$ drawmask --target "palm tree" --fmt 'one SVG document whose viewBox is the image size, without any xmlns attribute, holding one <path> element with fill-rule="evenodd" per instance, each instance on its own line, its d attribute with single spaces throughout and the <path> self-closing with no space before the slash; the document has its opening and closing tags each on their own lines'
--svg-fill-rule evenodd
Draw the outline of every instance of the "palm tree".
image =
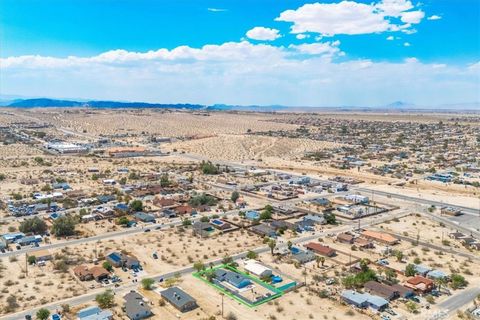
<svg viewBox="0 0 480 320">
<path fill-rule="evenodd" d="M 321 262 L 322 268 L 324 266 L 325 258 L 326 257 L 320 256 L 316 256 L 316 258 L 317 268 L 321 267 L 319 265 Z"/>
<path fill-rule="evenodd" d="M 268 241 L 268 247 L 270 248 L 272 256 L 273 256 L 275 247 L 276 247 L 276 241 L 272 239 Z"/>
<path fill-rule="evenodd" d="M 290 251 L 291 249 L 293 245 L 293 244 L 290 240 L 287 242 L 287 246 Z"/>
</svg>

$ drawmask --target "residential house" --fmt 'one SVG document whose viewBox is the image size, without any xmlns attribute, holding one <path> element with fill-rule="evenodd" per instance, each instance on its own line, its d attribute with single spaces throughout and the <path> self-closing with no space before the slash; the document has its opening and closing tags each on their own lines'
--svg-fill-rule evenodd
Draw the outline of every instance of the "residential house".
<svg viewBox="0 0 480 320">
<path fill-rule="evenodd" d="M 300 250 L 292 254 L 292 258 L 301 264 L 303 264 L 316 260 L 316 255 L 313 253 L 309 251 L 306 251 Z"/>
<path fill-rule="evenodd" d="M 135 257 L 126 255 L 118 252 L 112 252 L 106 256 L 106 260 L 116 267 L 125 267 L 130 269 L 139 267 L 140 263 Z"/>
<path fill-rule="evenodd" d="M 399 293 L 394 287 L 374 281 L 369 281 L 364 284 L 364 288 L 366 292 L 379 296 L 385 299 L 390 301 L 398 297 L 399 297 Z"/>
<path fill-rule="evenodd" d="M 36 260 L 37 263 L 44 262 L 51 260 L 52 260 L 53 257 L 50 251 L 48 250 L 37 250 L 39 251 L 34 251 L 30 253 L 29 252 L 29 256 L 35 256 Z"/>
<path fill-rule="evenodd" d="M 142 212 L 137 212 L 134 214 L 134 218 L 138 221 L 140 221 L 146 223 L 155 223 L 156 221 L 155 217 L 153 215 Z"/>
<path fill-rule="evenodd" d="M 449 236 L 451 238 L 457 240 L 462 238 L 466 236 L 463 233 L 459 232 L 452 232 L 454 233 L 450 233 Z"/>
<path fill-rule="evenodd" d="M 187 205 L 180 205 L 172 209 L 179 215 L 184 215 L 188 214 L 190 215 L 194 213 L 194 209 L 191 206 Z"/>
<path fill-rule="evenodd" d="M 193 235 L 197 235 L 201 237 L 208 237 L 214 230 L 213 226 L 210 223 L 206 222 L 197 221 L 192 225 Z"/>
<path fill-rule="evenodd" d="M 160 198 L 156 197 L 153 201 L 153 205 L 163 208 L 174 206 L 176 203 L 177 202 L 173 199 L 169 198 Z"/>
<path fill-rule="evenodd" d="M 79 265 L 74 268 L 73 271 L 76 277 L 80 279 L 78 280 L 85 281 L 91 280 L 93 279 L 93 275 L 90 271 L 87 265 Z"/>
<path fill-rule="evenodd" d="M 389 234 L 385 233 L 368 230 L 364 230 L 361 235 L 365 238 L 371 240 L 381 243 L 389 245 L 394 245 L 398 243 L 399 241 L 397 238 Z"/>
<path fill-rule="evenodd" d="M 251 226 L 251 231 L 254 233 L 263 237 L 267 237 L 274 238 L 277 236 L 275 229 L 274 229 L 268 225 L 263 223 L 261 224 L 256 225 L 252 227 Z"/>
<path fill-rule="evenodd" d="M 113 319 L 113 313 L 109 310 L 103 310 L 97 306 L 92 306 L 79 310 L 77 313 L 77 320 L 109 320 Z"/>
<path fill-rule="evenodd" d="M 427 293 L 434 289 L 434 282 L 431 280 L 421 276 L 416 276 L 412 278 L 407 280 L 407 282 L 403 285 L 406 287 L 412 289 L 417 292 L 423 293 Z"/>
<path fill-rule="evenodd" d="M 137 292 L 133 290 L 124 296 L 124 306 L 123 308 L 127 316 L 131 320 L 138 320 L 147 318 L 153 315 L 152 311 L 148 304 L 144 299 L 142 295 Z"/>
<path fill-rule="evenodd" d="M 316 253 L 324 256 L 331 257 L 335 255 L 336 253 L 337 252 L 333 249 L 327 246 L 325 246 L 319 243 L 309 242 L 311 243 L 306 244 L 305 247 L 306 248 Z"/>
<path fill-rule="evenodd" d="M 385 309 L 388 305 L 388 301 L 384 298 L 366 293 L 361 293 L 351 290 L 346 290 L 341 293 L 342 299 L 349 304 L 351 304 L 359 308 L 370 308 L 376 311 L 381 311 Z"/>
<path fill-rule="evenodd" d="M 246 271 L 257 276 L 261 278 L 263 277 L 267 277 L 272 276 L 272 269 L 269 268 L 265 266 L 254 260 L 247 260 L 245 263 L 244 267 Z"/>
<path fill-rule="evenodd" d="M 171 304 L 177 309 L 182 312 L 190 311 L 198 307 L 196 300 L 189 295 L 178 287 L 171 287 L 167 289 L 160 292 L 163 299 L 167 301 Z"/>
<path fill-rule="evenodd" d="M 102 281 L 100 280 L 106 279 L 110 276 L 109 271 L 104 268 L 100 266 L 92 266 L 94 267 L 90 268 L 90 272 L 92 273 L 93 278 L 97 281 Z"/>
<path fill-rule="evenodd" d="M 215 274 L 215 280 L 222 282 L 226 282 L 231 285 L 238 289 L 242 289 L 251 284 L 251 281 L 247 278 L 240 274 L 226 269 L 221 268 L 214 270 Z"/>
<path fill-rule="evenodd" d="M 342 243 L 353 244 L 354 240 L 354 236 L 348 233 L 341 233 L 339 234 L 338 234 L 336 239 L 337 241 Z"/>
</svg>

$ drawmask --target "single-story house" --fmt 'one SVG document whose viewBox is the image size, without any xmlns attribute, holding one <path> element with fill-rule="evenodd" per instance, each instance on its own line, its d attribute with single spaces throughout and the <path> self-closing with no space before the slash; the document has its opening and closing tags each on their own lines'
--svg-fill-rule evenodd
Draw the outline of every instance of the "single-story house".
<svg viewBox="0 0 480 320">
<path fill-rule="evenodd" d="M 459 239 L 465 237 L 465 235 L 463 233 L 459 232 L 452 232 L 454 233 L 450 233 L 449 236 L 450 238 L 458 240 Z"/>
<path fill-rule="evenodd" d="M 337 235 L 336 240 L 342 243 L 353 244 L 355 238 L 354 237 L 354 236 L 348 233 L 341 233 Z"/>
<path fill-rule="evenodd" d="M 187 205 L 182 205 L 178 206 L 173 209 L 177 214 L 181 215 L 190 214 L 194 213 L 194 209 L 191 206 Z"/>
<path fill-rule="evenodd" d="M 164 208 L 165 207 L 169 207 L 175 205 L 175 200 L 170 198 L 160 198 L 156 197 L 153 201 L 153 203 L 155 206 Z"/>
<path fill-rule="evenodd" d="M 270 222 L 270 226 L 276 230 L 284 229 L 285 230 L 296 230 L 295 224 L 282 220 L 274 220 Z"/>
<path fill-rule="evenodd" d="M 309 214 L 303 217 L 304 222 L 305 221 L 311 221 L 315 224 L 322 224 L 320 225 L 326 224 L 326 219 L 322 216 Z"/>
<path fill-rule="evenodd" d="M 10 233 L 2 235 L 2 238 L 6 240 L 7 243 L 13 243 L 18 240 L 26 236 L 25 235 L 25 234 L 21 232 L 18 232 L 14 233 Z"/>
<path fill-rule="evenodd" d="M 428 272 L 432 270 L 431 268 L 423 265 L 417 264 L 412 265 L 414 266 L 415 273 L 422 276 L 426 276 Z"/>
<path fill-rule="evenodd" d="M 198 235 L 202 237 L 208 237 L 213 230 L 214 232 L 214 229 L 212 225 L 210 223 L 206 222 L 196 221 L 192 226 L 193 231 L 193 235 Z"/>
<path fill-rule="evenodd" d="M 370 230 L 366 230 L 362 232 L 362 236 L 367 239 L 382 243 L 389 245 L 394 245 L 398 243 L 399 241 L 397 238 L 389 234 Z"/>
<path fill-rule="evenodd" d="M 177 216 L 177 212 L 171 209 L 164 209 L 163 211 L 162 209 L 161 215 L 162 217 L 171 218 L 175 218 Z"/>
<path fill-rule="evenodd" d="M 406 287 L 399 284 L 393 284 L 391 287 L 395 289 L 398 293 L 398 296 L 401 298 L 409 298 L 415 295 L 414 291 Z"/>
<path fill-rule="evenodd" d="M 196 300 L 189 295 L 178 287 L 171 287 L 161 292 L 160 293 L 163 299 L 167 301 L 171 304 L 177 309 L 182 312 L 186 312 L 194 309 L 198 307 Z"/>
<path fill-rule="evenodd" d="M 123 203 L 119 203 L 114 206 L 114 210 L 124 213 L 128 212 L 129 208 L 127 204 Z"/>
<path fill-rule="evenodd" d="M 29 252 L 29 256 L 35 256 L 37 264 L 39 262 L 43 262 L 51 260 L 53 256 L 49 250 L 37 250 L 39 251 L 34 251 L 30 253 Z"/>
<path fill-rule="evenodd" d="M 122 254 L 123 253 L 116 252 L 112 252 L 106 256 L 106 260 L 116 267 L 126 267 L 130 269 L 133 268 L 137 268 L 140 264 L 140 262 L 134 257 Z"/>
<path fill-rule="evenodd" d="M 15 241 L 15 243 L 21 246 L 23 246 L 35 244 L 42 242 L 42 237 L 39 235 L 34 235 L 32 236 L 27 236 L 19 239 Z"/>
<path fill-rule="evenodd" d="M 86 265 L 79 265 L 74 268 L 73 271 L 76 277 L 80 279 L 78 280 L 85 281 L 92 280 L 93 278 L 93 276 L 89 269 Z"/>
<path fill-rule="evenodd" d="M 90 268 L 90 272 L 91 272 L 93 277 L 96 281 L 100 281 L 109 277 L 110 274 L 109 273 L 106 269 L 100 266 L 92 266 L 94 267 Z"/>
<path fill-rule="evenodd" d="M 374 281 L 369 281 L 364 284 L 364 288 L 366 292 L 379 296 L 389 301 L 399 297 L 399 293 L 394 287 Z"/>
<path fill-rule="evenodd" d="M 138 320 L 147 318 L 153 315 L 148 303 L 144 299 L 142 295 L 137 292 L 132 290 L 124 296 L 124 310 L 127 316 L 131 320 Z"/>
<path fill-rule="evenodd" d="M 336 253 L 337 252 L 333 249 L 327 246 L 325 246 L 319 243 L 310 242 L 304 246 L 309 250 L 313 251 L 318 254 L 325 256 L 330 257 L 334 256 Z"/>
<path fill-rule="evenodd" d="M 365 308 L 369 307 L 374 310 L 379 311 L 383 310 L 387 307 L 389 302 L 385 299 L 377 296 L 366 293 L 361 293 L 351 290 L 346 290 L 341 293 L 342 299 L 349 304 L 351 304 L 359 308 Z"/>
<path fill-rule="evenodd" d="M 293 254 L 292 255 L 292 259 L 296 260 L 297 261 L 301 264 L 303 264 L 308 262 L 313 261 L 316 259 L 316 255 L 313 253 L 309 251 L 307 251 L 299 250 L 299 251 Z"/>
<path fill-rule="evenodd" d="M 263 223 L 261 224 L 256 225 L 252 227 L 251 226 L 251 231 L 258 235 L 262 236 L 263 237 L 268 237 L 275 238 L 277 235 L 275 229 L 274 229 L 268 225 Z"/>
<path fill-rule="evenodd" d="M 430 271 L 426 274 L 427 278 L 434 279 L 443 279 L 447 278 L 447 274 L 440 270 L 435 269 Z"/>
<path fill-rule="evenodd" d="M 431 280 L 421 276 L 416 276 L 412 278 L 407 280 L 407 282 L 403 285 L 408 288 L 412 289 L 417 292 L 423 293 L 427 293 L 434 289 L 434 282 Z"/>
<path fill-rule="evenodd" d="M 77 320 L 109 320 L 113 319 L 113 313 L 109 310 L 103 310 L 97 306 L 93 306 L 85 308 L 77 312 Z"/>
<path fill-rule="evenodd" d="M 134 217 L 137 221 L 141 221 L 147 223 L 155 223 L 156 221 L 154 216 L 153 215 L 142 212 L 138 212 L 134 214 Z"/>
<path fill-rule="evenodd" d="M 269 268 L 265 266 L 254 260 L 249 260 L 247 261 L 246 261 L 244 266 L 245 270 L 252 274 L 253 274 L 261 278 L 264 277 L 272 276 L 272 270 Z"/>
<path fill-rule="evenodd" d="M 242 289 L 251 284 L 251 281 L 247 278 L 240 274 L 232 271 L 220 268 L 215 270 L 215 279 L 222 282 L 226 282 L 231 285 L 238 289 Z"/>
</svg>

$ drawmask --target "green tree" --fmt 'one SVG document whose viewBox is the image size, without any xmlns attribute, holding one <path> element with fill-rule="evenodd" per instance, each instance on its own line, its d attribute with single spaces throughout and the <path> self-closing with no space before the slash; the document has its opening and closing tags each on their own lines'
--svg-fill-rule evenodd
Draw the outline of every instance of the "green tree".
<svg viewBox="0 0 480 320">
<path fill-rule="evenodd" d="M 118 224 L 123 226 L 128 225 L 129 221 L 129 219 L 125 216 L 118 218 L 117 221 Z"/>
<path fill-rule="evenodd" d="M 268 247 L 270 248 L 272 256 L 274 254 L 274 250 L 276 246 L 276 241 L 272 239 L 271 238 L 268 242 Z"/>
<path fill-rule="evenodd" d="M 190 219 L 186 218 L 182 220 L 182 226 L 186 227 L 192 225 L 192 221 Z"/>
<path fill-rule="evenodd" d="M 233 191 L 231 195 L 231 200 L 233 203 L 237 203 L 235 202 L 239 199 L 240 195 L 238 191 Z"/>
<path fill-rule="evenodd" d="M 336 221 L 336 217 L 335 214 L 334 214 L 330 212 L 325 212 L 324 215 L 325 221 L 326 219 L 327 224 L 334 225 L 337 223 Z"/>
<path fill-rule="evenodd" d="M 451 282 L 451 284 L 450 284 L 453 289 L 457 289 L 465 287 L 468 283 L 464 277 L 462 275 L 458 274 L 453 274 L 450 276 Z"/>
<path fill-rule="evenodd" d="M 36 263 L 36 257 L 34 256 L 28 256 L 27 260 L 28 264 L 32 265 Z"/>
<path fill-rule="evenodd" d="M 250 259 L 256 259 L 258 255 L 257 254 L 257 253 L 251 250 L 249 250 L 246 255 L 247 258 Z"/>
<path fill-rule="evenodd" d="M 33 218 L 22 221 L 19 227 L 19 230 L 24 233 L 27 233 L 42 234 L 46 233 L 48 229 L 46 222 L 38 217 L 33 217 Z"/>
<path fill-rule="evenodd" d="M 166 173 L 162 175 L 160 180 L 160 184 L 163 188 L 164 187 L 170 186 L 171 182 L 170 183 L 169 177 L 167 173 Z"/>
<path fill-rule="evenodd" d="M 75 228 L 76 222 L 74 218 L 70 216 L 60 216 L 60 217 L 56 219 L 53 223 L 52 228 L 51 230 L 54 235 L 58 237 L 66 236 L 70 236 L 74 234 L 75 232 Z"/>
<path fill-rule="evenodd" d="M 155 282 L 155 280 L 150 278 L 145 278 L 141 280 L 141 283 L 144 290 L 152 290 L 153 285 Z"/>
<path fill-rule="evenodd" d="M 412 264 L 408 264 L 405 269 L 405 276 L 412 277 L 410 276 L 415 276 L 416 272 L 415 270 L 415 266 Z"/>
<path fill-rule="evenodd" d="M 103 293 L 99 294 L 95 297 L 95 301 L 96 301 L 100 308 L 110 308 L 114 306 L 114 296 L 113 291 L 109 289 L 110 290 L 107 290 Z"/>
<path fill-rule="evenodd" d="M 418 305 L 414 302 L 412 301 L 408 301 L 405 305 L 407 309 L 410 313 L 418 313 Z"/>
<path fill-rule="evenodd" d="M 212 162 L 208 161 L 209 162 L 202 161 L 201 166 L 200 164 L 200 169 L 204 175 L 214 175 L 219 173 L 219 171 L 218 167 L 212 164 Z"/>
<path fill-rule="evenodd" d="M 208 195 L 204 193 L 202 193 L 202 194 L 191 197 L 190 201 L 189 199 L 189 204 L 193 207 L 198 207 L 202 205 L 206 205 L 211 206 L 216 205 L 218 201 L 217 200 L 216 198 L 210 195 Z"/>
<path fill-rule="evenodd" d="M 391 281 L 397 277 L 397 275 L 395 271 L 389 268 L 385 270 L 385 275 L 388 281 Z"/>
<path fill-rule="evenodd" d="M 320 264 L 321 264 L 323 268 L 325 261 L 325 257 L 321 256 L 316 256 L 317 269 L 318 267 L 319 269 Z"/>
<path fill-rule="evenodd" d="M 105 261 L 104 263 L 103 261 L 102 267 L 108 271 L 111 272 L 113 271 L 113 267 L 111 263 L 107 261 Z"/>
<path fill-rule="evenodd" d="M 42 308 L 38 310 L 36 314 L 36 318 L 40 320 L 46 320 L 48 319 L 50 315 L 50 311 L 49 310 L 45 308 Z"/>
<path fill-rule="evenodd" d="M 198 261 L 193 264 L 193 268 L 198 272 L 204 270 L 205 268 L 205 266 L 203 262 L 199 261 Z"/>
<path fill-rule="evenodd" d="M 143 204 L 141 200 L 134 200 L 130 202 L 129 206 L 133 211 L 138 212 L 142 211 L 143 209 Z"/>
<path fill-rule="evenodd" d="M 395 257 L 396 257 L 398 262 L 401 262 L 403 260 L 404 256 L 403 252 L 399 250 L 395 250 L 394 253 Z"/>
</svg>

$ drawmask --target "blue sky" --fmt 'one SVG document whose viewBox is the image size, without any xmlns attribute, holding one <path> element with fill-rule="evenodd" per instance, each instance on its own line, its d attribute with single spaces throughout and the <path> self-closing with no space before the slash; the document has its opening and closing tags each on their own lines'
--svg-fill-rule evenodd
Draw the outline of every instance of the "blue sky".
<svg viewBox="0 0 480 320">
<path fill-rule="evenodd" d="M 0 7 L 1 75 L 0 94 L 169 102 L 308 105 L 378 105 L 401 99 L 422 105 L 479 101 L 480 3 L 476 0 L 426 0 L 421 2 L 412 0 L 343 1 L 251 0 L 233 1 L 179 0 L 167 1 L 126 0 L 1 0 Z"/>
</svg>

